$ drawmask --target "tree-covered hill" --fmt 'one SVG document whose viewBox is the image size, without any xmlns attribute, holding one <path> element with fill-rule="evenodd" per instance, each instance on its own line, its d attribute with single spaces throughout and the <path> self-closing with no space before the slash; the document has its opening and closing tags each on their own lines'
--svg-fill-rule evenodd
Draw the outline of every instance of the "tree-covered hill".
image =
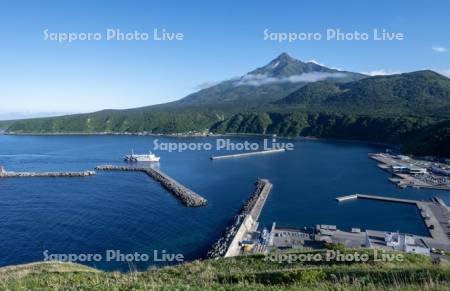
<svg viewBox="0 0 450 291">
<path fill-rule="evenodd" d="M 307 85 L 292 93 L 276 103 L 290 106 L 294 105 L 312 108 L 352 112 L 413 114 L 422 115 L 449 117 L 450 109 L 450 79 L 432 71 L 418 71 L 416 72 L 386 76 L 375 76 L 352 82 L 344 83 L 314 82 Z"/>
</svg>

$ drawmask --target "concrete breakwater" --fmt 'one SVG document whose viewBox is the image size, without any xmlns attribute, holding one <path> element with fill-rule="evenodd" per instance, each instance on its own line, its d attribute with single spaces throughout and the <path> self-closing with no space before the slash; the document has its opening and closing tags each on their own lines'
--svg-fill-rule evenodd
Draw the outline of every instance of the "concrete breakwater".
<svg viewBox="0 0 450 291">
<path fill-rule="evenodd" d="M 230 158 L 235 158 L 251 156 L 256 155 L 266 154 L 282 152 L 286 151 L 287 150 L 283 148 L 281 149 L 265 150 L 261 151 L 251 152 L 236 154 L 225 155 L 219 156 L 211 156 L 210 159 L 213 160 L 223 159 Z"/>
<path fill-rule="evenodd" d="M 153 168 L 145 167 L 113 166 L 115 165 L 105 165 L 103 166 L 97 166 L 96 169 L 98 170 L 111 171 L 135 171 L 144 172 L 158 182 L 165 188 L 179 199 L 182 203 L 188 207 L 198 207 L 207 205 L 207 200 L 193 191 L 184 186 L 172 178 L 161 171 Z"/>
<path fill-rule="evenodd" d="M 242 241 L 249 231 L 255 231 L 257 226 L 257 221 L 267 198 L 272 188 L 272 184 L 266 179 L 259 179 L 256 183 L 256 188 L 250 197 L 246 201 L 241 208 L 238 214 L 233 217 L 223 234 L 213 245 L 207 254 L 207 258 L 213 258 L 233 256 L 239 254 L 239 242 Z"/>
<path fill-rule="evenodd" d="M 0 172 L 0 178 L 21 177 L 81 177 L 92 176 L 96 174 L 96 173 L 97 172 L 88 170 L 89 171 L 73 172 L 16 172 L 10 171 Z"/>
</svg>

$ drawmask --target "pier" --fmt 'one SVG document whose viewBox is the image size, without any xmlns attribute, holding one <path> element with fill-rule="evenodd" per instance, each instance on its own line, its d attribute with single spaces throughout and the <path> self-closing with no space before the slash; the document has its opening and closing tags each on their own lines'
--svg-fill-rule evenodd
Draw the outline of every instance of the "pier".
<svg viewBox="0 0 450 291">
<path fill-rule="evenodd" d="M 106 171 L 133 171 L 144 172 L 158 182 L 165 188 L 180 200 L 185 206 L 190 207 L 198 207 L 207 205 L 207 200 L 198 194 L 184 186 L 166 174 L 159 170 L 153 168 L 145 167 L 113 166 L 115 165 L 106 165 L 102 166 L 97 166 L 96 169 Z"/>
<path fill-rule="evenodd" d="M 394 203 L 401 203 L 415 205 L 419 211 L 422 219 L 429 233 L 430 237 L 424 239 L 430 247 L 440 248 L 444 248 L 450 251 L 450 232 L 447 231 L 450 227 L 450 213 L 449 208 L 439 197 L 429 201 L 423 201 L 399 198 L 370 195 L 360 194 L 353 194 L 351 195 L 336 197 L 337 202 L 343 202 L 358 199 L 364 199 Z"/>
<path fill-rule="evenodd" d="M 415 204 L 423 202 L 421 201 L 411 200 L 407 199 L 397 198 L 388 197 L 371 195 L 359 194 L 353 194 L 351 195 L 338 197 L 335 199 L 339 202 L 340 202 L 357 199 L 365 199 L 382 201 L 387 202 L 403 203 L 410 204 Z"/>
<path fill-rule="evenodd" d="M 28 177 L 81 177 L 92 176 L 96 174 L 96 173 L 97 172 L 88 170 L 89 171 L 71 172 L 22 172 L 4 171 L 0 172 L 0 178 L 7 178 Z"/>
<path fill-rule="evenodd" d="M 286 149 L 282 148 L 283 149 L 278 149 L 259 151 L 251 152 L 236 154 L 225 155 L 219 156 L 211 156 L 210 159 L 213 160 L 225 159 L 229 158 L 233 158 L 246 157 L 251 156 L 264 154 L 277 153 L 286 151 Z"/>
<path fill-rule="evenodd" d="M 226 228 L 223 234 L 207 254 L 207 258 L 229 257 L 238 255 L 240 252 L 240 242 L 244 240 L 249 233 L 256 231 L 258 224 L 258 220 L 268 196 L 272 188 L 272 184 L 266 179 L 259 179 L 256 183 L 256 188 L 253 193 L 242 206 L 240 212 L 236 215 L 235 215 L 230 223 Z"/>
</svg>

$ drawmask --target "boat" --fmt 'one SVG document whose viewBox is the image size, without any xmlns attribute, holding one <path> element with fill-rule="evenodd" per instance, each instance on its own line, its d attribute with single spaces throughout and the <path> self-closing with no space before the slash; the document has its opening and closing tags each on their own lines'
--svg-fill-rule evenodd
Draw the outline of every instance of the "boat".
<svg viewBox="0 0 450 291">
<path fill-rule="evenodd" d="M 158 157 L 154 154 L 150 152 L 147 154 L 134 154 L 134 151 L 131 151 L 133 152 L 129 155 L 126 155 L 123 159 L 127 162 L 158 162 L 160 161 L 160 157 Z"/>
</svg>

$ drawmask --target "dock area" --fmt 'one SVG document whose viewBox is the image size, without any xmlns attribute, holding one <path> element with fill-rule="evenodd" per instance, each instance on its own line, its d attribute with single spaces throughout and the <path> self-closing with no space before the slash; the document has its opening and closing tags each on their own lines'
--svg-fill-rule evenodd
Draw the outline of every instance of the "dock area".
<svg viewBox="0 0 450 291">
<path fill-rule="evenodd" d="M 147 167 L 136 167 L 124 166 L 105 165 L 101 166 L 97 166 L 95 170 L 110 171 L 133 171 L 144 172 L 158 182 L 165 188 L 181 201 L 185 206 L 190 207 L 198 207 L 207 205 L 207 200 L 203 197 L 186 187 L 158 169 Z"/>
<path fill-rule="evenodd" d="M 283 148 L 281 149 L 265 150 L 261 151 L 249 152 L 237 154 L 224 155 L 220 156 L 211 156 L 210 158 L 211 160 L 215 160 L 231 158 L 235 158 L 246 157 L 250 156 L 266 154 L 283 152 L 287 150 Z"/>
<path fill-rule="evenodd" d="M 96 171 L 86 170 L 88 171 L 72 172 L 24 172 L 4 171 L 0 172 L 0 178 L 7 178 L 28 177 L 83 177 L 96 175 Z"/>
<path fill-rule="evenodd" d="M 383 202 L 411 204 L 416 206 L 420 213 L 420 215 L 429 233 L 430 237 L 423 239 L 431 246 L 429 247 L 442 248 L 450 251 L 450 213 L 449 208 L 439 197 L 429 201 L 423 201 L 408 199 L 360 194 L 353 194 L 351 195 L 343 196 L 335 198 L 339 202 L 343 202 L 356 199 L 366 199 L 379 201 Z"/>
<path fill-rule="evenodd" d="M 235 215 L 230 223 L 226 228 L 223 234 L 216 243 L 214 243 L 207 255 L 208 258 L 228 257 L 239 255 L 241 247 L 240 244 L 248 235 L 256 230 L 258 226 L 258 220 L 265 203 L 273 185 L 267 179 L 259 179 L 256 183 L 256 188 L 252 194 L 243 205 L 239 213 Z"/>
<path fill-rule="evenodd" d="M 380 169 L 387 171 L 393 175 L 389 180 L 401 188 L 409 187 L 418 188 L 423 188 L 450 191 L 450 178 L 433 172 L 433 163 L 431 162 L 414 159 L 407 156 L 397 155 L 397 156 L 386 153 L 371 153 L 368 157 L 381 163 L 377 165 Z"/>
</svg>

